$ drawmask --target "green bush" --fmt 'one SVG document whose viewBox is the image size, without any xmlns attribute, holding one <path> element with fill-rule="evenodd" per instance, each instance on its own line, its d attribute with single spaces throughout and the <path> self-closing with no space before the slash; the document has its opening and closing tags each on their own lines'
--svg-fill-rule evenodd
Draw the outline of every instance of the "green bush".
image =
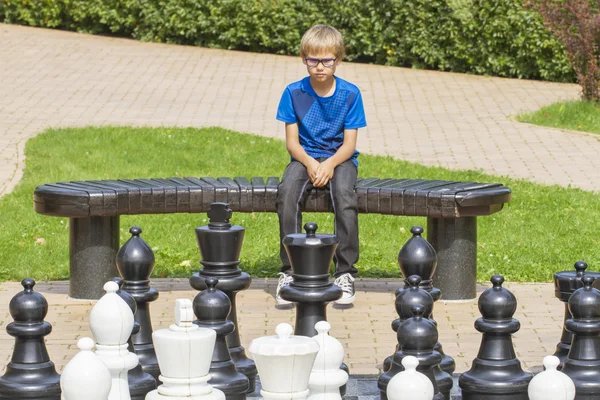
<svg viewBox="0 0 600 400">
<path fill-rule="evenodd" d="M 521 0 L 347 0 L 342 2 L 289 0 L 0 0 L 0 21 L 11 23 L 131 37 L 139 40 L 283 54 L 297 54 L 302 33 L 314 23 L 325 23 L 337 27 L 346 37 L 348 60 L 382 64 L 501 76 L 573 82 L 574 75 L 562 44 L 548 32 L 535 11 L 523 8 Z"/>
</svg>

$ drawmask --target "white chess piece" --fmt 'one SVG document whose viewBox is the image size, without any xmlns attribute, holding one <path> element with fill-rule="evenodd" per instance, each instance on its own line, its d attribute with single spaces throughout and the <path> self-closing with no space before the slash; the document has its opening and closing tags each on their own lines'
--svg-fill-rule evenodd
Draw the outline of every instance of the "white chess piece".
<svg viewBox="0 0 600 400">
<path fill-rule="evenodd" d="M 277 336 L 261 337 L 253 340 L 250 344 L 248 351 L 252 356 L 256 364 L 262 387 L 261 394 L 265 400 L 305 400 L 309 394 L 308 383 L 312 367 L 319 348 L 315 339 L 307 337 L 292 335 L 293 329 L 289 324 L 283 323 L 276 327 Z"/>
<path fill-rule="evenodd" d="M 128 371 L 137 366 L 139 361 L 137 355 L 127 350 L 127 342 L 134 326 L 134 318 L 132 310 L 122 298 L 116 293 L 119 288 L 117 283 L 111 281 L 104 284 L 104 289 L 107 293 L 95 304 L 90 313 L 90 327 L 96 342 L 96 354 L 108 368 L 111 374 L 112 380 L 111 390 L 107 400 L 131 400 L 128 382 Z"/>
<path fill-rule="evenodd" d="M 69 362 L 65 367 L 60 378 L 60 385 L 62 393 L 61 400 L 106 400 L 111 389 L 112 381 L 110 372 L 103 362 L 100 360 L 92 350 L 94 347 L 94 340 L 88 337 L 83 337 L 76 343 L 80 351 Z"/>
<path fill-rule="evenodd" d="M 175 323 L 167 329 L 163 329 L 153 332 L 152 337 L 161 373 L 158 379 L 164 383 L 146 395 L 145 400 L 182 400 L 186 399 L 203 400 L 225 400 L 224 393 L 208 384 L 211 377 L 209 373 L 216 337 L 216 333 L 213 329 L 201 328 L 193 323 L 194 317 L 192 302 L 188 299 L 177 299 L 175 307 Z"/>
<path fill-rule="evenodd" d="M 555 356 L 546 356 L 543 360 L 545 371 L 538 374 L 530 381 L 528 388 L 528 395 L 530 400 L 574 400 L 576 389 L 572 380 L 565 374 L 557 370 L 560 360 Z"/>
<path fill-rule="evenodd" d="M 432 400 L 434 395 L 433 385 L 429 378 L 416 370 L 419 362 L 415 356 L 407 356 L 402 359 L 402 366 L 406 369 L 397 374 L 389 381 L 386 392 L 387 396 L 389 400 Z"/>
<path fill-rule="evenodd" d="M 349 377 L 347 372 L 339 368 L 344 358 L 344 351 L 343 346 L 339 341 L 328 334 L 332 326 L 326 321 L 319 321 L 314 325 L 318 333 L 314 338 L 319 345 L 319 350 L 312 368 L 309 380 L 309 392 L 308 400 L 341 400 L 340 387 L 347 383 Z"/>
</svg>

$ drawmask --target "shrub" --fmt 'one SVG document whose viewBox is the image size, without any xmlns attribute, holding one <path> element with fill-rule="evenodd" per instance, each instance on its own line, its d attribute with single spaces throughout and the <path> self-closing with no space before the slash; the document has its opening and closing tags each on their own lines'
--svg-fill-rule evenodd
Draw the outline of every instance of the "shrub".
<svg viewBox="0 0 600 400">
<path fill-rule="evenodd" d="M 544 26 L 538 13 L 522 6 L 521 0 L 351 0 L 331 2 L 322 0 L 24 0 L 0 0 L 0 20 L 11 23 L 132 37 L 140 40 L 283 54 L 297 54 L 301 36 L 306 29 L 317 22 L 336 26 L 346 37 L 348 61 L 372 62 L 380 64 L 512 77 L 567 81 L 574 81 L 574 75 L 562 44 Z"/>
<path fill-rule="evenodd" d="M 538 10 L 544 19 L 544 23 L 553 34 L 561 40 L 565 47 L 572 67 L 577 76 L 577 80 L 582 88 L 582 96 L 584 100 L 600 102 L 600 0 L 528 0 L 528 5 Z"/>
</svg>

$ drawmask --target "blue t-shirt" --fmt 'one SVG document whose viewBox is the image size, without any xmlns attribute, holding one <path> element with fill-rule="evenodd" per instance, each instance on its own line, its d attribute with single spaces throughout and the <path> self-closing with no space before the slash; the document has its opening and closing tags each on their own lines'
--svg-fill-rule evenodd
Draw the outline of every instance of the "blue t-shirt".
<svg viewBox="0 0 600 400">
<path fill-rule="evenodd" d="M 299 142 L 310 157 L 317 158 L 321 157 L 328 158 L 335 154 L 343 143 L 344 129 L 358 129 L 366 126 L 366 122 L 361 93 L 357 86 L 336 76 L 336 87 L 333 95 L 328 97 L 321 97 L 316 94 L 310 83 L 310 76 L 288 85 L 282 94 L 277 113 L 277 120 L 287 123 L 298 123 L 299 131 Z M 357 158 L 360 153 L 355 150 L 351 158 L 354 164 L 358 166 Z"/>
</svg>

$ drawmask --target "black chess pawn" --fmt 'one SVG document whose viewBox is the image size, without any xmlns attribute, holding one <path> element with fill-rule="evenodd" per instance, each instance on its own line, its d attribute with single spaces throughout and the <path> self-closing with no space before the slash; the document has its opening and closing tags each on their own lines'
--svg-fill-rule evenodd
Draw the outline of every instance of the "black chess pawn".
<svg viewBox="0 0 600 400">
<path fill-rule="evenodd" d="M 594 287 L 600 288 L 600 273 L 586 270 L 588 266 L 584 261 L 577 261 L 574 265 L 575 270 L 564 271 L 555 273 L 554 275 L 555 297 L 564 303 L 564 318 L 562 334 L 560 341 L 557 345 L 554 355 L 558 357 L 561 363 L 557 369 L 561 369 L 564 361 L 567 357 L 572 341 L 572 333 L 566 329 L 566 321 L 572 318 L 568 306 L 568 301 L 571 295 L 579 288 L 583 287 L 582 278 L 586 274 L 594 277 Z"/>
<path fill-rule="evenodd" d="M 433 308 L 434 301 L 430 294 L 425 290 L 419 287 L 421 281 L 420 277 L 416 275 L 412 275 L 407 279 L 409 286 L 408 288 L 399 290 L 395 303 L 396 310 L 400 318 L 395 320 L 392 324 L 392 328 L 399 336 L 398 329 L 404 322 L 413 317 L 413 306 L 418 305 L 423 308 L 422 317 L 427 318 L 431 315 Z M 401 361 L 404 356 L 403 355 L 399 337 L 398 335 L 399 340 L 394 354 L 387 358 L 385 362 L 388 366 L 384 373 L 378 378 L 378 387 L 381 393 L 381 400 L 387 399 L 387 386 L 390 380 L 398 373 L 404 370 L 403 366 L 398 362 L 394 362 L 395 357 Z M 439 363 L 432 365 L 432 372 L 438 389 L 447 400 L 449 398 L 453 383 L 452 376 L 441 369 Z M 435 321 L 431 320 L 435 326 Z M 434 348 L 434 352 L 439 353 Z"/>
<path fill-rule="evenodd" d="M 491 279 L 493 286 L 482 293 L 478 301 L 478 306 L 483 318 L 478 318 L 475 323 L 475 328 L 483 334 L 479 352 L 472 365 L 471 369 L 460 376 L 458 385 L 462 388 L 462 400 L 529 400 L 527 391 L 529 382 L 532 378 L 532 374 L 522 370 L 520 361 L 516 357 L 512 341 L 512 334 L 518 331 L 520 327 L 519 321 L 513 318 L 518 303 L 512 292 L 502 287 L 504 279 L 501 275 L 494 275 Z"/>
<path fill-rule="evenodd" d="M 153 376 L 143 370 L 140 360 L 137 365 L 134 369 L 128 371 L 128 382 L 131 398 L 133 400 L 144 400 L 147 394 L 151 391 L 157 388 L 157 382 Z M 120 289 L 115 293 L 126 302 L 131 309 L 135 317 L 137 310 L 137 305 L 135 299 L 127 292 L 123 290 L 124 282 L 121 278 L 115 276 L 112 280 L 118 284 Z M 133 335 L 139 331 L 140 326 L 136 320 L 133 327 L 132 333 L 127 342 L 128 345 L 127 350 L 132 353 L 136 353 L 132 339 Z"/>
<path fill-rule="evenodd" d="M 236 296 L 239 291 L 249 289 L 251 282 L 250 275 L 242 271 L 239 267 L 240 262 L 239 258 L 242 246 L 245 231 L 243 227 L 229 224 L 232 212 L 227 203 L 211 203 L 208 213 L 209 225 L 196 228 L 197 241 L 202 258 L 201 263 L 202 267 L 198 273 L 194 273 L 190 279 L 190 285 L 197 290 L 206 290 L 206 279 L 213 277 L 218 279 L 218 289 L 222 291 L 229 297 L 231 304 L 231 311 L 227 319 L 232 322 L 236 328 L 226 338 L 227 343 L 231 357 L 238 371 L 248 377 L 249 383 L 248 393 L 255 392 L 255 381 L 257 370 L 254 361 L 248 358 L 241 343 L 238 329 Z"/>
<path fill-rule="evenodd" d="M 9 310 L 14 322 L 9 323 L 6 328 L 8 335 L 15 337 L 15 344 L 10 362 L 6 368 L 6 373 L 0 377 L 0 399 L 22 400 L 26 399 L 47 400 L 60 400 L 61 396 L 60 381 L 60 375 L 56 372 L 54 364 L 50 359 L 43 338 L 52 331 L 52 326 L 43 320 L 48 313 L 48 303 L 42 294 L 32 291 L 35 284 L 34 279 L 26 278 L 21 283 L 24 289 L 13 297 L 9 304 Z"/>
<path fill-rule="evenodd" d="M 149 278 L 153 270 L 155 261 L 154 253 L 150 247 L 140 236 L 142 232 L 141 227 L 133 226 L 129 231 L 132 236 L 120 249 L 116 258 L 117 267 L 124 281 L 122 289 L 127 292 L 135 299 L 137 310 L 134 314 L 135 321 L 139 326 L 139 331 L 132 336 L 135 352 L 138 356 L 144 372 L 149 373 L 157 381 L 160 371 L 152 339 L 152 326 L 149 305 L 159 297 L 158 291 L 150 286 Z"/>
<path fill-rule="evenodd" d="M 229 334 L 236 328 L 233 322 L 227 319 L 231 309 L 231 303 L 227 295 L 217 288 L 218 280 L 212 277 L 205 280 L 207 288 L 196 296 L 193 302 L 194 313 L 198 320 L 193 322 L 201 327 L 213 329 L 217 335 L 210 370 L 211 377 L 209 384 L 223 392 L 228 400 L 245 400 L 249 385 L 249 381 L 246 376 L 238 372 L 230 355 L 225 336 Z"/>
<path fill-rule="evenodd" d="M 426 307 L 420 304 L 410 306 L 412 316 L 401 323 L 398 328 L 397 337 L 400 350 L 394 354 L 392 368 L 378 379 L 378 387 L 381 392 L 381 399 L 386 400 L 387 396 L 386 391 L 390 378 L 383 380 L 383 377 L 398 366 L 400 366 L 399 372 L 403 370 L 402 363 L 402 359 L 407 356 L 415 356 L 419 362 L 417 370 L 425 375 L 432 382 L 434 395 L 433 400 L 449 400 L 449 389 L 446 395 L 440 391 L 435 378 L 434 369 L 439 366 L 442 357 L 439 352 L 434 350 L 434 346 L 438 338 L 438 333 L 435 323 L 429 319 L 424 317 Z"/>
<path fill-rule="evenodd" d="M 398 262 L 401 271 L 405 279 L 405 284 L 404 288 L 408 288 L 408 283 L 407 278 L 413 275 L 418 275 L 421 279 L 420 287 L 427 291 L 432 297 L 435 303 L 442 298 L 442 293 L 439 289 L 433 286 L 433 281 L 432 277 L 436 271 L 437 263 L 437 254 L 434 248 L 427 240 L 422 237 L 423 229 L 421 226 L 412 226 L 411 231 L 413 237 L 408 240 L 401 249 L 398 256 Z M 452 375 L 455 369 L 455 363 L 454 359 L 444 353 L 441 343 L 437 342 L 435 348 L 443 357 L 440 366 L 442 370 Z M 433 313 L 429 318 L 434 320 Z M 384 364 L 384 370 L 388 366 Z M 402 289 L 398 289 L 397 294 Z"/>
<path fill-rule="evenodd" d="M 594 277 L 586 274 L 582 279 L 583 287 L 575 291 L 571 296 L 568 302 L 569 308 L 572 318 L 567 320 L 566 327 L 573 335 L 570 350 L 561 370 L 572 379 L 576 388 L 576 400 L 600 399 L 600 290 L 593 287 Z"/>
</svg>

